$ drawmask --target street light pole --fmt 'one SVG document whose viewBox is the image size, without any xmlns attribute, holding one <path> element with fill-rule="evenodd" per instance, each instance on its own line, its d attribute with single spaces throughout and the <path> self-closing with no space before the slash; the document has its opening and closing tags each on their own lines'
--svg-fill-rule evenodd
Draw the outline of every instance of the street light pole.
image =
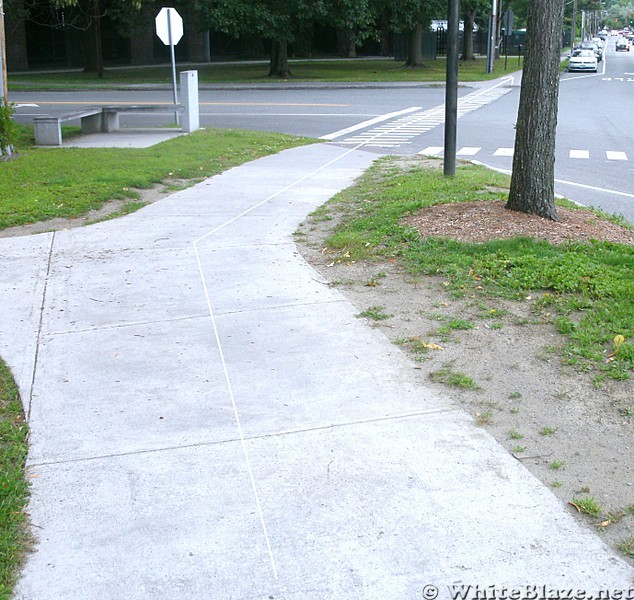
<svg viewBox="0 0 634 600">
<path fill-rule="evenodd" d="M 497 37 L 497 0 L 492 0 L 492 6 L 489 27 L 488 52 L 487 53 L 487 73 L 492 73 L 494 69 Z"/>
<path fill-rule="evenodd" d="M 445 128 L 444 153 L 444 176 L 454 176 L 456 172 L 456 149 L 457 127 L 457 100 L 458 78 L 458 52 L 459 30 L 459 0 L 448 0 L 447 56 L 446 69 Z"/>
<path fill-rule="evenodd" d="M 7 78 L 6 57 L 5 30 L 3 0 L 0 0 L 0 99 L 6 100 L 8 96 Z"/>
<path fill-rule="evenodd" d="M 571 49 L 575 48 L 576 35 L 577 31 L 577 0 L 573 0 L 573 5 L 572 26 L 572 30 Z"/>
</svg>

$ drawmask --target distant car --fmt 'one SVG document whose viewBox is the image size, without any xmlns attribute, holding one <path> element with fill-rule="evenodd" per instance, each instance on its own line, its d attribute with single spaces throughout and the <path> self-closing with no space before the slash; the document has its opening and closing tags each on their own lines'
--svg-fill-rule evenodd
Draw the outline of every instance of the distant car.
<svg viewBox="0 0 634 600">
<path fill-rule="evenodd" d="M 589 49 L 575 49 L 573 52 L 569 60 L 568 71 L 572 72 L 575 71 L 584 71 L 597 72 L 598 66 L 598 60 L 593 50 Z"/>
<path fill-rule="evenodd" d="M 630 45 L 628 40 L 622 37 L 616 40 L 616 51 L 629 51 L 630 49 Z"/>
<path fill-rule="evenodd" d="M 581 49 L 592 50 L 595 54 L 599 62 L 603 59 L 603 50 L 599 45 L 594 42 L 590 41 L 585 41 L 580 44 L 578 48 Z"/>
</svg>

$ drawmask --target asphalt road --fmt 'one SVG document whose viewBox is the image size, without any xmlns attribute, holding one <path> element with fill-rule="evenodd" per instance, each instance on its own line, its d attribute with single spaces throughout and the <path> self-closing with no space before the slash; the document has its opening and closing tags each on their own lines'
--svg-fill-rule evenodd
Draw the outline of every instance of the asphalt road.
<svg viewBox="0 0 634 600">
<path fill-rule="evenodd" d="M 380 152 L 442 154 L 444 132 L 442 124 L 445 91 L 442 85 L 321 86 L 301 84 L 297 87 L 267 85 L 254 89 L 209 89 L 202 86 L 199 94 L 202 125 L 272 131 L 321 138 L 351 146 L 362 143 Z M 556 192 L 578 201 L 624 217 L 634 224 L 634 123 L 629 114 L 634 83 L 634 52 L 616 52 L 611 38 L 598 74 L 565 73 L 561 81 L 556 163 Z M 500 82 L 492 92 L 482 91 L 493 84 L 469 84 L 459 88 L 458 156 L 478 161 L 498 169 L 510 170 L 519 95 L 519 76 L 512 81 Z M 168 125 L 174 119 L 168 105 L 172 102 L 172 91 L 147 89 L 69 92 L 15 92 L 10 99 L 19 105 L 17 119 L 28 123 L 35 115 L 68 112 L 85 105 L 133 103 L 166 103 L 166 113 L 146 115 L 122 115 L 122 127 Z"/>
</svg>

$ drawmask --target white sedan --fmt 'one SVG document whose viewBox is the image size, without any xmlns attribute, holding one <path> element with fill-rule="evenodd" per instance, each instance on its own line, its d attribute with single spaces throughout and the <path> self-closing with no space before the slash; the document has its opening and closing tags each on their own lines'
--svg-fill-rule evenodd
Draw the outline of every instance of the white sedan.
<svg viewBox="0 0 634 600">
<path fill-rule="evenodd" d="M 569 60 L 568 71 L 584 71 L 597 72 L 598 64 L 596 54 L 591 50 L 582 49 L 573 51 L 572 55 Z"/>
</svg>

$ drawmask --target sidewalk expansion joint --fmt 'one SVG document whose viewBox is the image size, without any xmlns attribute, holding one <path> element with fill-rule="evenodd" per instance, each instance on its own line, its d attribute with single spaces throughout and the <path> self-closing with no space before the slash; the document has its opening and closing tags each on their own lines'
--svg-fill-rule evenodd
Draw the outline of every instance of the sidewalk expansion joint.
<svg viewBox="0 0 634 600">
<path fill-rule="evenodd" d="M 457 406 L 448 406 L 414 412 L 343 422 L 265 433 L 244 436 L 244 438 L 234 437 L 213 441 L 161 447 L 123 452 L 116 452 L 107 454 L 28 463 L 28 470 L 40 467 L 79 463 L 141 455 L 204 448 L 244 441 L 253 441 L 270 439 L 308 433 L 341 429 L 362 425 L 402 420 L 441 414 L 464 414 L 461 408 Z"/>
</svg>

